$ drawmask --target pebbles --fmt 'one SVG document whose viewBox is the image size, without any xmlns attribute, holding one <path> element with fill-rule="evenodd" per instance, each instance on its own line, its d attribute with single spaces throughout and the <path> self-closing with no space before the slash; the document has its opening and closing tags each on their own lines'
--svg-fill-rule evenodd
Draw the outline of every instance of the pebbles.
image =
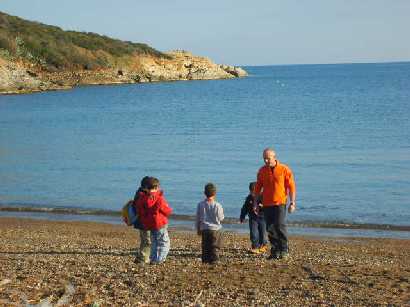
<svg viewBox="0 0 410 307">
<path fill-rule="evenodd" d="M 266 255 L 252 255 L 248 252 L 249 244 L 248 236 L 232 233 L 224 233 L 224 245 L 219 263 L 215 265 L 203 265 L 200 260 L 200 238 L 193 233 L 170 229 L 171 251 L 165 263 L 160 265 L 138 265 L 133 263 L 134 250 L 129 248 L 138 245 L 138 236 L 135 230 L 127 226 L 79 222 L 61 222 L 0 218 L 0 306 L 48 304 L 52 306 L 140 306 L 163 305 L 190 306 L 215 306 L 286 305 L 290 306 L 313 305 L 331 306 L 336 305 L 409 305 L 410 245 L 408 240 L 376 239 L 360 239 L 344 240 L 298 237 L 291 237 L 290 243 L 291 255 L 288 260 L 266 261 Z"/>
</svg>

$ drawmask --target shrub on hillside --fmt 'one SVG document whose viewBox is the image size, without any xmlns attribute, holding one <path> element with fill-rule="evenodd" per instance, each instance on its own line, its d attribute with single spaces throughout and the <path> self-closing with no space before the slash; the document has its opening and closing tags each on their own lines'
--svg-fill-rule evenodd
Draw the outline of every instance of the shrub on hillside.
<svg viewBox="0 0 410 307">
<path fill-rule="evenodd" d="M 58 27 L 45 25 L 37 22 L 26 21 L 17 17 L 11 16 L 0 12 L 0 48 L 7 50 L 13 55 L 47 67 L 53 66 L 58 69 L 69 68 L 77 68 L 94 69 L 102 67 L 110 67 L 113 62 L 124 57 L 128 57 L 134 54 L 142 54 L 151 55 L 155 57 L 169 57 L 145 44 L 122 41 L 94 33 L 85 32 L 65 31 Z"/>
</svg>

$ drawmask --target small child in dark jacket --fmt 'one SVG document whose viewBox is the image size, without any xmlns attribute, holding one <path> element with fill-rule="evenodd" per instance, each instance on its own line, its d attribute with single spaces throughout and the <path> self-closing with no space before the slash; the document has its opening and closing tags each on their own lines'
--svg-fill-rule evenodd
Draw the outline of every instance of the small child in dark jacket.
<svg viewBox="0 0 410 307">
<path fill-rule="evenodd" d="M 150 230 L 144 230 L 140 219 L 136 219 L 138 223 L 134 224 L 134 228 L 139 229 L 140 239 L 140 245 L 137 251 L 136 256 L 134 262 L 137 263 L 150 263 L 150 258 L 149 260 L 151 245 L 150 234 Z M 141 193 L 148 193 L 148 189 L 147 187 L 150 177 L 146 176 L 141 180 L 140 186 L 136 192 L 133 201 L 136 212 L 138 212 L 137 205 L 138 199 Z"/>
<path fill-rule="evenodd" d="M 257 254 L 266 252 L 268 248 L 267 243 L 266 225 L 264 217 L 262 207 L 258 205 L 260 204 L 260 200 L 258 199 L 255 200 L 252 195 L 256 182 L 251 182 L 249 185 L 249 194 L 246 199 L 241 209 L 240 222 L 243 223 L 247 214 L 249 217 L 249 224 L 250 234 L 251 248 L 250 253 Z"/>
</svg>

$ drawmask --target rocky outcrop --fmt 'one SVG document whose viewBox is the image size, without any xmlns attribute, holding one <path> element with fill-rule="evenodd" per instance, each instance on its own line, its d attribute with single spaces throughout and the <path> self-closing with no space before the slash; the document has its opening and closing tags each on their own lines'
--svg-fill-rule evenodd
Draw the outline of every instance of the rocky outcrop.
<svg viewBox="0 0 410 307">
<path fill-rule="evenodd" d="M 59 86 L 48 81 L 40 79 L 36 72 L 30 70 L 30 67 L 28 67 L 22 63 L 16 62 L 8 61 L 4 59 L 0 58 L 0 93 L 7 94 L 32 92 L 49 90 L 54 89 L 61 89 L 65 87 Z"/>
<path fill-rule="evenodd" d="M 248 75 L 246 71 L 240 67 L 231 66 L 225 65 L 220 65 L 221 68 L 228 73 L 236 77 L 244 77 Z"/>
<path fill-rule="evenodd" d="M 232 71 L 224 69 L 225 65 L 218 65 L 214 63 L 208 58 L 195 56 L 188 52 L 184 51 L 175 51 L 167 53 L 172 59 L 159 58 L 161 59 L 147 57 L 141 58 L 141 65 L 145 73 L 150 76 L 151 81 L 168 80 L 193 80 L 216 79 L 225 79 L 237 77 Z"/>
<path fill-rule="evenodd" d="M 167 53 L 168 58 L 162 57 L 145 56 L 137 55 L 125 64 L 118 65 L 110 69 L 88 70 L 86 69 L 74 71 L 56 71 L 52 72 L 34 64 L 13 61 L 0 57 L 0 93 L 22 93 L 71 88 L 80 84 L 105 84 L 128 83 L 136 83 L 166 81 L 187 80 L 226 79 L 246 76 L 247 74 L 242 68 L 231 66 L 214 64 L 210 59 L 203 57 L 195 56 L 188 52 L 184 51 L 173 51 Z"/>
</svg>

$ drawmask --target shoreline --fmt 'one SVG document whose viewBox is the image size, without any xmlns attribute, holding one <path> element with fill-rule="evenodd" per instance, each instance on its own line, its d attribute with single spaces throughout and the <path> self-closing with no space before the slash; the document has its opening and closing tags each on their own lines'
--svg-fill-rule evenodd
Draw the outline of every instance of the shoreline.
<svg viewBox="0 0 410 307">
<path fill-rule="evenodd" d="M 0 212 L 29 212 L 65 215 L 80 215 L 120 217 L 121 215 L 121 207 L 117 210 L 108 210 L 102 209 L 67 207 L 53 207 L 37 206 L 35 207 L 14 205 L 10 206 L 0 204 Z M 410 231 L 410 225 L 377 224 L 367 223 L 362 223 L 331 221 L 328 222 L 324 221 L 301 220 L 297 221 L 288 222 L 288 225 L 296 227 L 326 228 L 349 229 L 383 230 L 392 231 Z M 174 214 L 170 217 L 175 220 L 184 221 L 194 221 L 195 219 L 194 215 Z M 226 217 L 222 224 L 237 224 L 238 218 L 232 217 Z"/>
<path fill-rule="evenodd" d="M 290 234 L 311 236 L 352 237 L 410 239 L 410 226 L 393 225 L 383 224 L 363 224 L 332 222 L 304 221 L 287 222 Z M 30 218 L 31 219 L 55 221 L 88 221 L 100 223 L 115 224 L 123 224 L 120 211 L 95 209 L 74 208 L 60 207 L 38 207 L 16 206 L 5 206 L 0 204 L 0 217 Z M 186 230 L 193 230 L 193 226 L 195 217 L 191 215 L 173 214 L 170 218 L 170 224 L 178 228 Z M 226 217 L 223 226 L 225 230 L 243 234 L 249 232 L 247 220 L 242 224 L 238 223 L 238 218 Z"/>
<path fill-rule="evenodd" d="M 290 236 L 290 258 L 276 261 L 268 260 L 266 254 L 253 255 L 249 253 L 250 242 L 247 235 L 230 232 L 224 232 L 219 264 L 213 265 L 202 264 L 200 260 L 201 250 L 200 238 L 193 233 L 170 228 L 171 249 L 166 261 L 160 265 L 138 265 L 133 262 L 135 247 L 139 244 L 137 231 L 128 226 L 89 222 L 62 222 L 13 218 L 0 218 L 0 305 L 35 305 L 104 306 L 108 305 L 123 306 L 263 306 L 403 306 L 410 303 L 410 257 L 410 241 L 393 239 L 335 238 Z"/>
</svg>

